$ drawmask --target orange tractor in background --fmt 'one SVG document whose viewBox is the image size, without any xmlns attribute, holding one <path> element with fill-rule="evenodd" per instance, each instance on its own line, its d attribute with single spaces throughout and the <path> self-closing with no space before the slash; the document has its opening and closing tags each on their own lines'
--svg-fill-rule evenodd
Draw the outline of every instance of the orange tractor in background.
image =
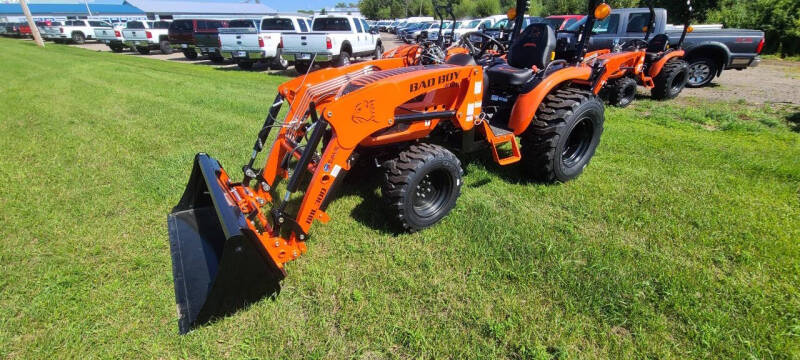
<svg viewBox="0 0 800 360">
<path fill-rule="evenodd" d="M 489 149 L 498 165 L 517 164 L 530 180 L 545 182 L 567 181 L 580 175 L 594 154 L 603 131 L 604 107 L 597 95 L 607 74 L 614 73 L 602 61 L 584 62 L 585 46 L 595 19 L 607 17 L 611 8 L 594 0 L 588 0 L 588 21 L 575 58 L 552 62 L 556 41 L 553 29 L 544 24 L 532 24 L 522 31 L 522 16 L 518 16 L 508 51 L 491 52 L 475 49 L 452 52 L 442 64 L 420 65 L 410 50 L 404 55 L 315 71 L 281 84 L 254 145 L 240 181 L 233 180 L 216 159 L 204 153 L 197 153 L 186 191 L 167 218 L 180 333 L 279 291 L 288 263 L 306 252 L 312 224 L 316 221 L 326 223 L 331 219 L 326 210 L 336 190 L 359 157 L 367 157 L 383 171 L 382 196 L 386 199 L 388 216 L 406 231 L 416 231 L 434 225 L 450 212 L 461 192 L 463 170 L 457 154 Z M 273 139 L 262 168 L 255 168 L 257 158 L 269 139 Z M 526 0 L 518 0 L 516 14 L 526 14 Z M 289 105 L 284 119 L 277 119 L 283 104 Z M 509 151 L 498 149 L 507 144 Z"/>
<path fill-rule="evenodd" d="M 625 107 L 631 104 L 635 98 L 638 84 L 651 90 L 652 98 L 660 100 L 672 99 L 679 95 L 686 85 L 688 78 L 688 64 L 683 58 L 685 54 L 682 45 L 687 33 L 693 30 L 690 23 L 692 11 L 691 0 L 685 0 L 684 25 L 681 37 L 675 47 L 670 48 L 668 35 L 659 33 L 650 39 L 651 32 L 654 27 L 656 15 L 652 1 L 647 1 L 650 15 L 646 23 L 640 24 L 645 34 L 643 39 L 633 39 L 620 44 L 615 44 L 614 49 L 602 49 L 587 54 L 585 61 L 590 62 L 600 61 L 606 63 L 607 68 L 617 70 L 603 77 L 607 80 L 601 95 L 609 104 L 619 107 Z"/>
</svg>

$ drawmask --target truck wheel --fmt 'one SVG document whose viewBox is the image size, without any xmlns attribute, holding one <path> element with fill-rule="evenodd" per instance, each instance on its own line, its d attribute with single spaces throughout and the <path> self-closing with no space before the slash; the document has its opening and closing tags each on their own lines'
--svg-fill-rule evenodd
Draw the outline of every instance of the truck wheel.
<svg viewBox="0 0 800 360">
<path fill-rule="evenodd" d="M 377 44 L 375 51 L 375 53 L 373 59 L 377 60 L 382 58 L 382 55 L 384 51 L 382 44 Z"/>
<path fill-rule="evenodd" d="M 295 62 L 294 66 L 296 71 L 299 73 L 297 74 L 303 75 L 307 73 L 310 67 L 310 63 L 306 62 L 301 62 L 297 61 L 299 62 Z"/>
<path fill-rule="evenodd" d="M 237 61 L 237 66 L 241 69 L 245 70 L 249 70 L 253 68 L 254 63 L 250 61 L 239 61 L 238 63 Z"/>
<path fill-rule="evenodd" d="M 208 56 L 211 62 L 212 61 L 214 63 L 222 63 L 226 60 L 220 54 L 214 53 L 210 53 Z"/>
<path fill-rule="evenodd" d="M 123 46 L 119 45 L 111 45 L 109 46 L 111 50 L 111 51 L 115 53 L 119 53 L 123 52 L 124 49 Z"/>
<path fill-rule="evenodd" d="M 395 158 L 385 163 L 386 170 L 384 183 L 382 187 L 382 196 L 387 203 L 392 217 L 401 225 L 403 229 L 411 232 L 423 229 L 436 223 L 449 213 L 455 205 L 456 201 L 460 194 L 462 170 L 460 162 L 454 154 L 441 146 L 423 143 L 412 145 L 401 153 Z"/>
<path fill-rule="evenodd" d="M 163 40 L 159 42 L 159 47 L 162 54 L 167 54 L 165 55 L 172 54 L 173 51 L 171 46 L 170 45 L 169 41 Z"/>
<path fill-rule="evenodd" d="M 532 180 L 548 183 L 568 181 L 579 176 L 590 161 L 598 145 L 603 131 L 604 115 L 603 103 L 590 91 L 568 87 L 556 90 L 545 97 L 538 109 L 533 120 L 521 138 L 522 170 Z"/>
<path fill-rule="evenodd" d="M 711 59 L 705 58 L 699 58 L 691 61 L 688 67 L 688 78 L 686 86 L 693 88 L 702 87 L 708 85 L 717 73 L 717 63 Z"/>
<path fill-rule="evenodd" d="M 82 33 L 78 32 L 74 32 L 71 37 L 72 41 L 77 44 L 84 44 L 85 42 L 85 37 Z"/>
<path fill-rule="evenodd" d="M 289 64 L 289 62 L 283 58 L 282 58 L 281 54 L 281 50 L 279 47 L 276 52 L 276 55 L 270 65 L 270 68 L 276 70 L 283 70 L 287 68 Z"/>
<path fill-rule="evenodd" d="M 334 67 L 340 67 L 350 65 L 350 58 L 351 54 L 347 51 L 346 50 L 342 50 L 339 56 L 334 62 Z"/>
<path fill-rule="evenodd" d="M 632 103 L 635 98 L 637 88 L 637 84 L 635 80 L 629 77 L 624 77 L 611 81 L 607 86 L 608 102 L 610 105 L 622 108 L 626 107 Z"/>
<path fill-rule="evenodd" d="M 653 80 L 655 85 L 651 90 L 651 95 L 653 99 L 664 100 L 675 98 L 683 89 L 686 86 L 688 77 L 688 65 L 685 60 L 673 58 L 668 60 L 660 72 Z"/>
<path fill-rule="evenodd" d="M 137 47 L 136 50 L 142 55 L 147 55 L 150 53 L 150 49 L 147 47 Z"/>
<path fill-rule="evenodd" d="M 190 60 L 194 60 L 198 58 L 198 53 L 193 49 L 187 49 L 183 51 L 184 56 L 188 59 Z"/>
</svg>

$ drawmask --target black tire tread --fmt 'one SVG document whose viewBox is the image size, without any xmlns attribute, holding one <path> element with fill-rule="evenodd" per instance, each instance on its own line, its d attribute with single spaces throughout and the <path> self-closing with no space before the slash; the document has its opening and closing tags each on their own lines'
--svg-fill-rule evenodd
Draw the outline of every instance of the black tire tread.
<svg viewBox="0 0 800 360">
<path fill-rule="evenodd" d="M 627 103 L 622 103 L 626 96 L 625 92 L 625 88 L 631 86 L 635 88 L 637 84 L 635 80 L 629 77 L 624 77 L 610 81 L 606 86 L 608 90 L 608 103 L 613 106 L 621 107 L 625 107 L 631 104 L 633 100 Z"/>
<path fill-rule="evenodd" d="M 557 182 L 553 161 L 560 134 L 559 130 L 567 125 L 566 119 L 571 116 L 580 105 L 591 100 L 599 101 L 596 95 L 589 90 L 570 87 L 566 87 L 554 91 L 547 95 L 540 105 L 533 120 L 521 138 L 521 147 L 523 170 L 532 180 L 547 183 Z"/>
<path fill-rule="evenodd" d="M 658 100 L 667 100 L 675 97 L 679 94 L 674 95 L 670 94 L 671 88 L 671 83 L 674 75 L 682 71 L 688 71 L 688 65 L 686 61 L 678 58 L 674 58 L 669 60 L 668 60 L 658 75 L 653 80 L 654 86 L 651 90 L 651 97 Z"/>
<path fill-rule="evenodd" d="M 427 143 L 417 143 L 411 145 L 392 159 L 384 162 L 386 180 L 382 188 L 382 195 L 388 206 L 393 218 L 400 224 L 405 231 L 412 231 L 420 230 L 408 223 L 403 214 L 403 209 L 413 205 L 404 203 L 405 196 L 411 184 L 412 175 L 427 162 L 439 159 L 446 159 L 455 162 L 459 169 L 459 178 L 464 174 L 459 160 L 453 153 L 441 146 Z M 456 188 L 456 198 L 460 193 L 461 181 Z"/>
</svg>

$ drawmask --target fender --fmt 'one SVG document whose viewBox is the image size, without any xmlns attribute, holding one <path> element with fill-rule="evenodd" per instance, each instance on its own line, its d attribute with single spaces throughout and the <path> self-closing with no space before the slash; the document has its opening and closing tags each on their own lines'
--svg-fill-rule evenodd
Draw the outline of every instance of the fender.
<svg viewBox="0 0 800 360">
<path fill-rule="evenodd" d="M 558 70 L 547 77 L 530 92 L 520 95 L 514 105 L 509 121 L 509 128 L 513 131 L 515 135 L 520 135 L 526 130 L 533 118 L 541 102 L 553 89 L 562 84 L 574 80 L 581 80 L 585 81 L 589 80 L 593 70 L 587 66 L 569 67 Z"/>
<path fill-rule="evenodd" d="M 648 76 L 652 78 L 656 77 L 659 74 L 666 62 L 673 58 L 684 57 L 686 51 L 682 50 L 676 50 L 670 52 L 666 54 L 660 59 L 653 64 L 650 68 L 648 72 Z"/>
<path fill-rule="evenodd" d="M 717 55 L 721 55 L 721 65 L 718 70 L 716 75 L 719 76 L 724 68 L 726 68 L 731 58 L 731 53 L 729 48 L 723 43 L 716 41 L 709 41 L 711 40 L 698 43 L 693 43 L 688 45 L 684 45 L 683 48 L 686 53 L 686 58 L 708 57 L 710 56 L 694 55 L 706 51 L 714 54 L 713 58 L 717 58 Z"/>
</svg>

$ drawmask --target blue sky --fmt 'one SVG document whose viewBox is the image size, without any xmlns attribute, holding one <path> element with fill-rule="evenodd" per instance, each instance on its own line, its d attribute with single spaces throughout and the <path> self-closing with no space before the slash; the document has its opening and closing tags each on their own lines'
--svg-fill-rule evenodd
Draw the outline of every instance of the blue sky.
<svg viewBox="0 0 800 360">
<path fill-rule="evenodd" d="M 261 3 L 279 11 L 314 10 L 318 10 L 324 7 L 326 8 L 333 7 L 336 3 L 341 2 L 349 3 L 352 2 L 356 4 L 357 0 L 344 1 L 340 0 L 261 0 Z M 70 3 L 83 2 L 79 0 L 32 0 L 28 3 Z M 184 1 L 194 1 L 201 2 L 206 1 L 239 3 L 245 0 L 181 0 Z M 88 0 L 89 2 L 102 3 L 112 3 L 117 4 L 122 2 L 122 0 Z"/>
</svg>

